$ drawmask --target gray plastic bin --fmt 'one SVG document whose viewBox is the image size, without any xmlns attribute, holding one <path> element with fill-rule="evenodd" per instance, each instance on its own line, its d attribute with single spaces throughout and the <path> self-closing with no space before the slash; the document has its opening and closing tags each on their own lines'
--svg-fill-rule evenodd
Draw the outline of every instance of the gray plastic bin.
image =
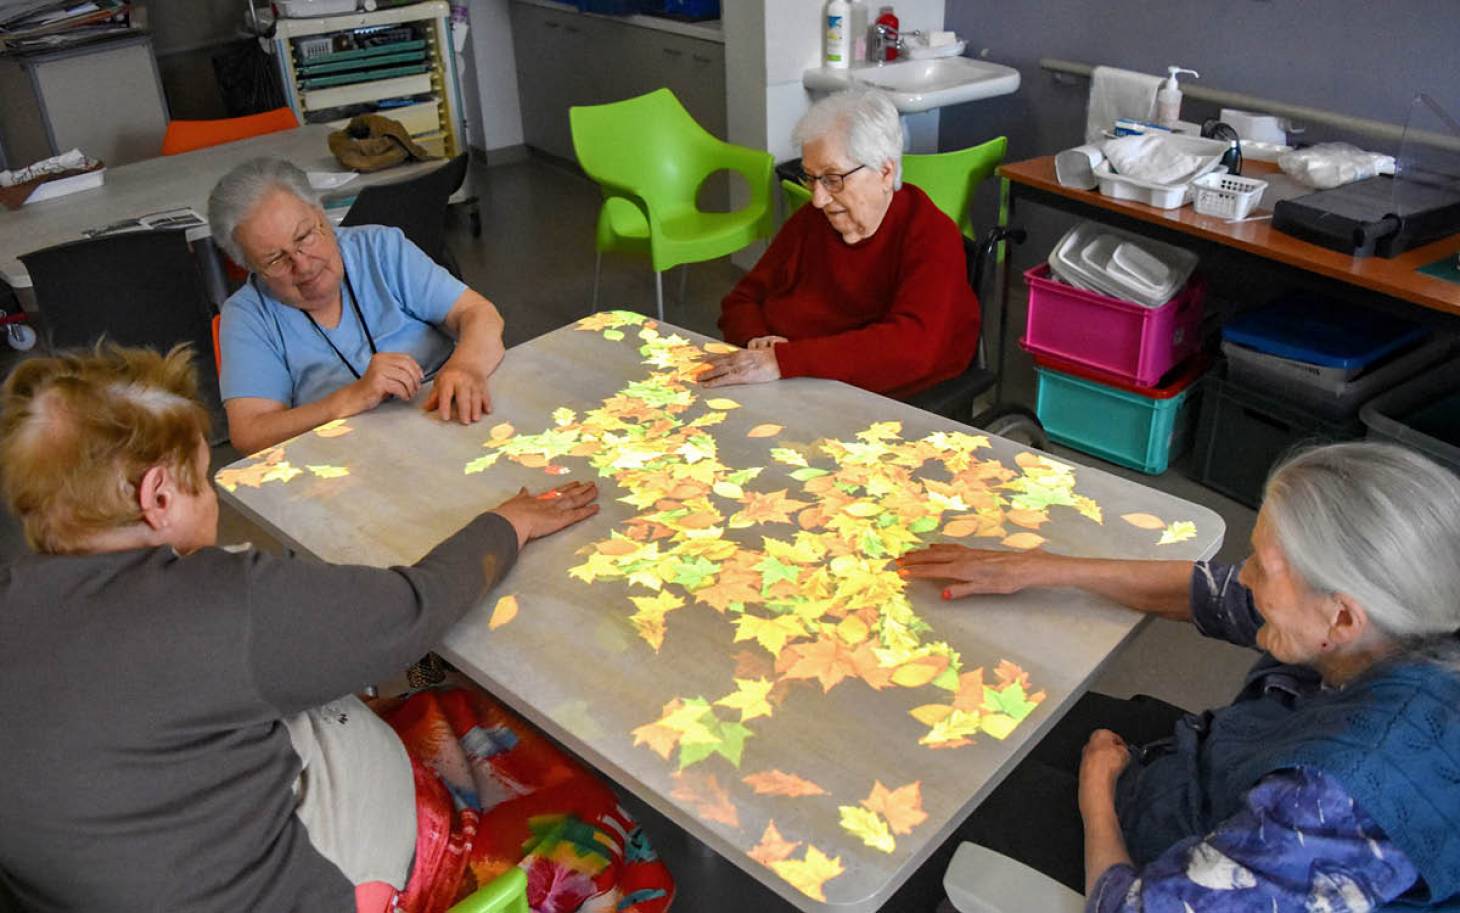
<svg viewBox="0 0 1460 913">
<path fill-rule="evenodd" d="M 1460 360 L 1453 360 L 1373 399 L 1360 410 L 1360 417 L 1368 429 L 1367 438 L 1398 443 L 1416 450 L 1460 474 Z"/>
</svg>

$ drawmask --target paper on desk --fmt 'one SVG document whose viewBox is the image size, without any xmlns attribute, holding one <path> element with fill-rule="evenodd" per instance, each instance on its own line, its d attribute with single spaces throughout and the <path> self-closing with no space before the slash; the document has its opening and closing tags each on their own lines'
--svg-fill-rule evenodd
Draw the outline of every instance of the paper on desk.
<svg viewBox="0 0 1460 913">
<path fill-rule="evenodd" d="M 325 172 L 309 171 L 307 175 L 311 187 L 316 190 L 331 190 L 344 185 L 358 177 L 358 172 Z"/>
</svg>

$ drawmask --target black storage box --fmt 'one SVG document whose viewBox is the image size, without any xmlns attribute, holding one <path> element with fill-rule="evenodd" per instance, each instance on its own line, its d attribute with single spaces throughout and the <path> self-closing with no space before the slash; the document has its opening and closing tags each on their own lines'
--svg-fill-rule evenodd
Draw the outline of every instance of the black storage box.
<svg viewBox="0 0 1460 913">
<path fill-rule="evenodd" d="M 1460 192 L 1442 187 L 1381 176 L 1277 202 L 1273 211 L 1273 226 L 1278 230 L 1326 248 L 1359 257 L 1375 255 L 1388 258 L 1460 231 Z"/>
<path fill-rule="evenodd" d="M 1285 455 L 1297 446 L 1363 438 L 1365 425 L 1360 421 L 1329 422 L 1315 416 L 1308 408 L 1229 382 L 1215 370 L 1204 382 L 1201 411 L 1196 436 L 1193 470 L 1195 480 L 1248 506 L 1258 508 L 1269 471 Z"/>
</svg>

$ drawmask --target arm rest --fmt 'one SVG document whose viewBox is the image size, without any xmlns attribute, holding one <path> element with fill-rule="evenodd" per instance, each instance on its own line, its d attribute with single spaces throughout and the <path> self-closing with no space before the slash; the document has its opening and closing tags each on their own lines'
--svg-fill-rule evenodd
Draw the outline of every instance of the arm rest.
<svg viewBox="0 0 1460 913">
<path fill-rule="evenodd" d="M 527 901 L 527 876 L 521 868 L 513 867 L 448 910 L 447 913 L 531 913 Z"/>
<path fill-rule="evenodd" d="M 965 842 L 960 844 L 944 876 L 944 887 L 950 901 L 959 913 L 1013 913 L 1036 910 L 1046 913 L 1082 913 L 1086 899 L 1065 886 L 1020 862 L 976 844 Z"/>
<path fill-rule="evenodd" d="M 745 177 L 750 188 L 752 205 L 764 204 L 769 198 L 772 174 L 774 167 L 774 157 L 768 152 L 721 141 L 717 155 L 720 166 L 739 172 Z"/>
</svg>

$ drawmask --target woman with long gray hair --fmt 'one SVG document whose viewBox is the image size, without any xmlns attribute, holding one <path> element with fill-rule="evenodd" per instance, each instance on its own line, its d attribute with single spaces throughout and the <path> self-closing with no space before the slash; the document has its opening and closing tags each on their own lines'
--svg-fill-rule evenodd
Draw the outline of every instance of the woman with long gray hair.
<svg viewBox="0 0 1460 913">
<path fill-rule="evenodd" d="M 1252 537 L 1252 556 L 1238 567 L 1204 562 L 1127 562 L 937 546 L 901 558 L 903 575 L 952 581 L 943 597 L 1014 592 L 1030 587 L 1076 586 L 1152 614 L 1194 623 L 1202 634 L 1263 651 L 1235 702 L 1196 716 L 1149 698 L 1124 701 L 1089 694 L 965 825 L 965 837 L 1017 858 L 1087 894 L 1090 910 L 1315 911 L 1456 908 L 1460 890 L 1460 479 L 1423 457 L 1392 444 L 1350 443 L 1303 451 L 1273 471 Z M 1030 803 L 1032 791 L 1057 801 Z"/>
</svg>

